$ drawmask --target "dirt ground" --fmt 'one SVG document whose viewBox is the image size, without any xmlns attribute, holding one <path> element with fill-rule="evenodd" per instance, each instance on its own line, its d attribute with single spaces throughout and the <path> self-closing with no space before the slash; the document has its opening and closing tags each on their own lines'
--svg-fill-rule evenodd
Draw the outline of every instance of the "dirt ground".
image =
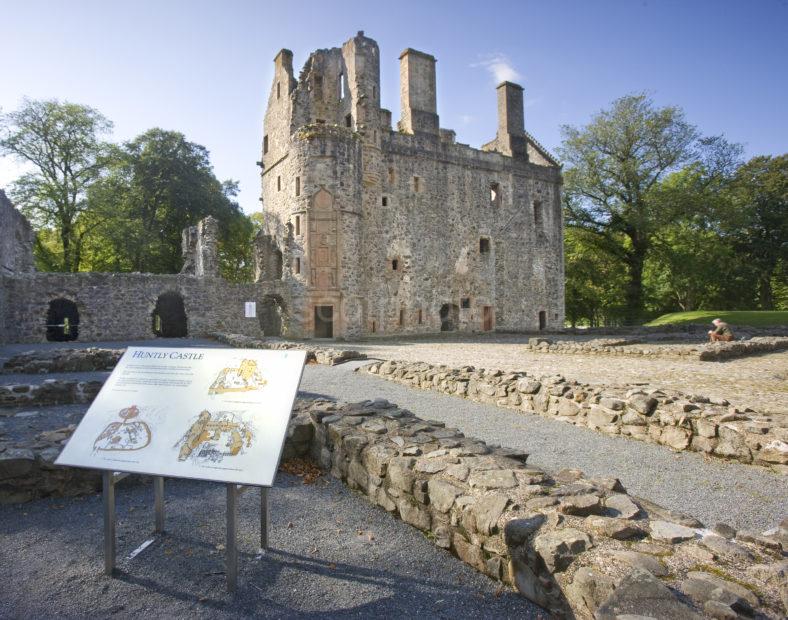
<svg viewBox="0 0 788 620">
<path fill-rule="evenodd" d="M 736 406 L 752 408 L 760 412 L 788 415 L 788 351 L 719 362 L 703 362 L 690 358 L 645 358 L 641 357 L 536 353 L 527 348 L 528 335 L 478 334 L 463 336 L 454 334 L 438 337 L 385 338 L 331 343 L 337 348 L 352 348 L 363 352 L 372 358 L 419 361 L 452 366 L 472 365 L 477 367 L 527 371 L 536 374 L 561 374 L 570 379 L 588 383 L 609 385 L 646 384 L 651 387 L 676 390 L 689 394 L 698 394 L 727 399 Z M 571 340 L 572 336 L 561 335 L 559 340 Z M 574 337 L 579 340 L 588 338 Z"/>
</svg>

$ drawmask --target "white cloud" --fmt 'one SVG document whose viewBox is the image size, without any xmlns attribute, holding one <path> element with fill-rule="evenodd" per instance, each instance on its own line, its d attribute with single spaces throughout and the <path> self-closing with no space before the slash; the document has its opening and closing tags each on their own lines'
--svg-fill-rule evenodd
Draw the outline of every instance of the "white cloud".
<svg viewBox="0 0 788 620">
<path fill-rule="evenodd" d="M 484 68 L 494 77 L 496 84 L 505 81 L 514 81 L 522 79 L 522 75 L 517 71 L 507 56 L 501 53 L 483 55 L 478 62 L 469 65 L 474 68 Z"/>
<path fill-rule="evenodd" d="M 475 119 L 475 117 L 471 115 L 464 114 L 459 117 L 463 125 L 468 125 L 472 123 Z"/>
</svg>

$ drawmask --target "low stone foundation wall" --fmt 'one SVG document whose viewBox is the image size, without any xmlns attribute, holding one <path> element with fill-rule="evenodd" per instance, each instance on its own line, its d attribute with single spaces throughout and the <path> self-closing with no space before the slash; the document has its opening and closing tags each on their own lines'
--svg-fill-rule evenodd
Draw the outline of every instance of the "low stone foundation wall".
<svg viewBox="0 0 788 620">
<path fill-rule="evenodd" d="M 564 341 L 538 337 L 529 339 L 528 348 L 530 352 L 543 353 L 579 355 L 599 355 L 666 358 L 695 358 L 701 361 L 718 361 L 767 353 L 788 350 L 788 337 L 769 337 L 759 336 L 744 341 L 709 343 L 665 344 L 658 341 L 646 341 L 635 338 L 603 338 L 583 341 L 569 340 Z"/>
<path fill-rule="evenodd" d="M 84 349 L 73 349 L 67 348 L 42 351 L 31 351 L 18 354 L 9 359 L 3 366 L 0 372 L 8 374 L 14 373 L 29 374 L 71 372 L 103 371 L 112 370 L 126 349 L 105 349 L 92 347 Z"/>
<path fill-rule="evenodd" d="M 585 478 L 579 470 L 563 470 L 551 476 L 526 464 L 526 453 L 484 444 L 438 422 L 426 421 L 383 400 L 341 405 L 330 401 L 296 400 L 282 459 L 311 455 L 322 467 L 386 511 L 424 532 L 429 539 L 495 580 L 514 586 L 523 595 L 561 618 L 615 618 L 625 613 L 656 617 L 691 618 L 696 616 L 735 618 L 737 613 L 779 619 L 788 611 L 787 562 L 781 557 L 788 546 L 788 522 L 764 534 L 734 530 L 722 523 L 710 531 L 693 518 L 629 495 L 616 478 Z M 37 440 L 47 447 L 34 451 L 0 445 L 0 495 L 5 501 L 95 491 L 100 480 L 96 472 L 51 466 L 74 426 L 40 434 Z"/>
<path fill-rule="evenodd" d="M 782 544 L 788 545 L 788 529 L 775 529 L 771 536 L 737 531 L 722 525 L 713 533 L 696 520 L 628 495 L 616 478 L 586 479 L 578 470 L 564 470 L 553 476 L 526 465 L 527 454 L 484 444 L 438 422 L 424 421 L 384 400 L 343 406 L 317 402 L 308 411 L 316 429 L 312 452 L 319 464 L 376 504 L 424 532 L 427 537 L 491 578 L 514 585 L 524 596 L 560 617 L 614 618 L 626 613 L 651 617 L 692 618 L 697 612 L 709 617 L 736 617 L 736 613 L 757 613 L 776 618 L 788 611 L 787 563 L 781 560 Z"/>
<path fill-rule="evenodd" d="M 264 340 L 237 334 L 213 333 L 211 337 L 221 343 L 240 348 L 282 350 L 307 350 L 307 363 L 314 363 L 330 365 L 337 365 L 352 360 L 367 360 L 367 355 L 354 350 L 340 350 L 284 340 Z"/>
<path fill-rule="evenodd" d="M 50 379 L 36 384 L 20 384 L 0 385 L 0 407 L 19 407 L 91 403 L 103 385 L 103 381 L 86 381 Z"/>
<path fill-rule="evenodd" d="M 733 408 L 727 401 L 656 390 L 647 393 L 640 389 L 622 390 L 604 389 L 570 381 L 558 375 L 538 378 L 525 372 L 507 372 L 470 367 L 452 368 L 421 363 L 388 361 L 367 365 L 360 370 L 413 387 L 432 390 L 476 401 L 538 414 L 612 435 L 620 435 L 667 446 L 675 450 L 691 450 L 717 457 L 768 466 L 788 475 L 788 427 L 769 416 Z"/>
</svg>

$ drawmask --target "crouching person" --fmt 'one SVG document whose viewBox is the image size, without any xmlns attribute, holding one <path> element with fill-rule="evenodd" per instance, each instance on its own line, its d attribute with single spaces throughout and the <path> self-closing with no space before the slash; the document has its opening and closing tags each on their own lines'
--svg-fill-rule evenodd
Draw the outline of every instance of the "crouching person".
<svg viewBox="0 0 788 620">
<path fill-rule="evenodd" d="M 715 329 L 708 331 L 710 342 L 729 342 L 734 340 L 734 335 L 729 325 L 718 318 L 711 321 Z"/>
</svg>

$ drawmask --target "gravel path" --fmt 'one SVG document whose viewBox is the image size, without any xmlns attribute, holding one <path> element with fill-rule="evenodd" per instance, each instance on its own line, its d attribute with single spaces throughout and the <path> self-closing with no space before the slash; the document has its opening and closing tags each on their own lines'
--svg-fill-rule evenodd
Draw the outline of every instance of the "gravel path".
<svg viewBox="0 0 788 620">
<path fill-rule="evenodd" d="M 224 580 L 225 494 L 224 485 L 180 480 L 166 482 L 166 535 L 130 561 L 127 555 L 145 540 L 152 525 L 152 491 L 150 485 L 120 483 L 117 493 L 119 575 L 114 580 L 103 575 L 101 496 L 50 500 L 0 507 L 0 618 L 70 618 L 141 617 L 238 618 L 243 617 L 294 618 L 424 617 L 453 619 L 462 617 L 547 618 L 546 613 L 509 589 L 498 591 L 498 585 L 431 543 L 415 529 L 395 519 L 335 481 L 323 478 L 306 487 L 297 477 L 279 473 L 277 486 L 271 492 L 271 550 L 261 559 L 254 558 L 259 537 L 259 495 L 252 490 L 241 497 L 239 523 L 239 589 L 235 598 L 227 594 Z"/>
<path fill-rule="evenodd" d="M 351 372 L 360 363 L 348 363 L 337 367 L 307 366 L 301 384 L 302 391 L 350 402 L 382 397 L 409 409 L 421 418 L 441 420 L 469 435 L 492 443 L 522 449 L 530 454 L 529 463 L 549 471 L 570 467 L 581 468 L 588 476 L 613 475 L 620 479 L 629 492 L 694 516 L 709 525 L 722 521 L 739 528 L 768 529 L 788 515 L 788 478 L 758 467 L 705 458 L 695 453 L 674 453 L 664 447 L 624 438 L 606 436 L 597 432 L 535 415 L 524 414 L 459 398 L 400 385 L 375 376 Z"/>
<path fill-rule="evenodd" d="M 356 349 L 374 358 L 443 364 L 455 367 L 466 365 L 505 370 L 525 370 L 536 375 L 561 374 L 570 379 L 597 385 L 618 385 L 643 382 L 653 387 L 724 398 L 737 405 L 788 417 L 788 351 L 718 362 L 702 362 L 696 359 L 626 357 L 536 353 L 525 348 L 529 335 L 511 334 L 444 334 L 439 336 L 371 339 L 332 343 L 333 347 Z M 564 340 L 585 340 L 583 336 L 544 334 L 549 338 Z M 695 342 L 698 337 L 690 337 L 687 342 Z"/>
</svg>

